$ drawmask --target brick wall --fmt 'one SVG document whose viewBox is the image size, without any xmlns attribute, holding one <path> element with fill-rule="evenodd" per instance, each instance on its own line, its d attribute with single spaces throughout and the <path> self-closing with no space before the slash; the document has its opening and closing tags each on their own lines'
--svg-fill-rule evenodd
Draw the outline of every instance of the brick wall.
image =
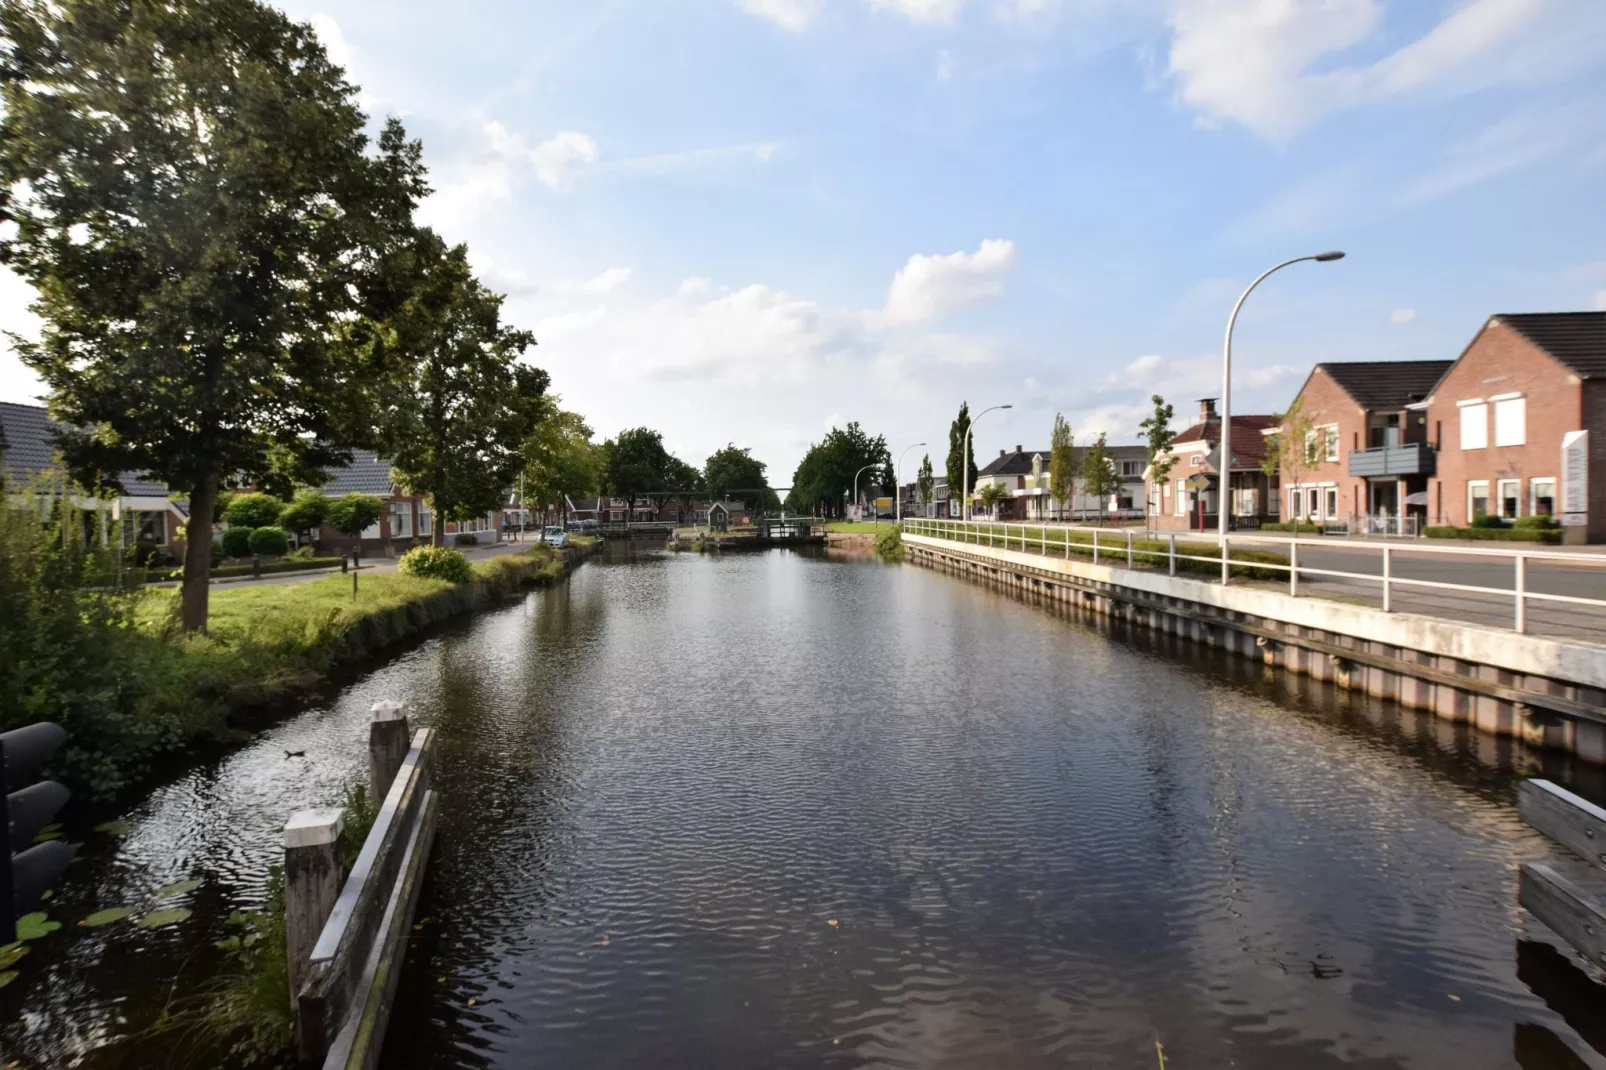
<svg viewBox="0 0 1606 1070">
<path fill-rule="evenodd" d="M 1302 398 L 1304 415 L 1318 428 L 1318 463 L 1301 467 L 1300 472 L 1282 472 L 1282 500 L 1281 519 L 1289 521 L 1289 485 L 1294 480 L 1303 485 L 1337 483 L 1339 492 L 1338 511 L 1340 517 L 1367 513 L 1367 491 L 1365 479 L 1347 475 L 1347 458 L 1352 449 L 1365 449 L 1367 445 L 1366 414 L 1348 393 L 1321 368 L 1316 367 L 1297 397 Z M 1337 426 L 1339 450 L 1337 461 L 1327 461 L 1321 442 L 1322 427 Z"/>
<path fill-rule="evenodd" d="M 1555 478 L 1560 492 L 1562 436 L 1582 426 L 1583 391 L 1577 377 L 1514 330 L 1492 319 L 1480 332 L 1437 388 L 1428 407 L 1429 442 L 1438 446 L 1437 475 L 1429 484 L 1429 520 L 1438 520 L 1442 512 L 1442 522 L 1460 526 L 1468 524 L 1468 482 L 1478 479 L 1488 481 L 1492 513 L 1498 509 L 1498 482 L 1503 479 L 1519 479 L 1521 516 L 1532 512 L 1532 479 Z M 1494 405 L 1488 405 L 1486 448 L 1462 450 L 1459 400 L 1490 397 L 1519 392 L 1525 397 L 1526 431 L 1523 445 L 1496 447 Z M 1592 495 L 1591 516 L 1596 525 L 1606 521 L 1595 501 L 1600 501 L 1603 454 L 1591 458 Z M 1606 444 L 1596 441 L 1595 451 L 1606 449 Z"/>
</svg>

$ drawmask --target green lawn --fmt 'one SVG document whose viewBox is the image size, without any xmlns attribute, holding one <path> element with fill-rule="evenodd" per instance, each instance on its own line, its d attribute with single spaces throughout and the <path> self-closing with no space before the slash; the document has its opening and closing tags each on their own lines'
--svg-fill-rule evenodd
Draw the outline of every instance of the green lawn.
<svg viewBox="0 0 1606 1070">
<path fill-rule="evenodd" d="M 879 533 L 897 525 L 889 519 L 882 521 L 860 521 L 856 522 L 844 521 L 829 522 L 826 526 L 827 532 L 846 533 Z"/>
</svg>

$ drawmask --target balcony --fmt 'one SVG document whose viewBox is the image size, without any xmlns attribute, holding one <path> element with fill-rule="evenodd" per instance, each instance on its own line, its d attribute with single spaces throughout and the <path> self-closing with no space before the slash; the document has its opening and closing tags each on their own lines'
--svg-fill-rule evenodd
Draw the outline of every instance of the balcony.
<svg viewBox="0 0 1606 1070">
<path fill-rule="evenodd" d="M 1424 476 L 1433 475 L 1436 470 L 1436 452 L 1425 444 L 1409 444 L 1351 451 L 1348 455 L 1348 475 L 1372 478 L 1383 477 Z"/>
</svg>

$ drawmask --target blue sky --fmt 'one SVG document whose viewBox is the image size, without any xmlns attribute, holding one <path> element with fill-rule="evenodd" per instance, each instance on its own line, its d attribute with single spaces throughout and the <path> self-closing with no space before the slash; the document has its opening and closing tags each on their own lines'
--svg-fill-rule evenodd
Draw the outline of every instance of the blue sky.
<svg viewBox="0 0 1606 1070">
<path fill-rule="evenodd" d="M 1256 291 L 1235 336 L 1235 411 L 1282 408 L 1314 361 L 1454 357 L 1491 313 L 1606 307 L 1606 4 L 1596 0 L 612 0 L 439 5 L 411 0 L 297 0 L 286 9 L 313 24 L 361 87 L 371 115 L 399 114 L 423 144 L 437 190 L 423 215 L 450 239 L 466 241 L 483 276 L 509 295 L 508 318 L 538 334 L 533 359 L 602 436 L 647 423 L 693 464 L 727 442 L 750 446 L 784 485 L 805 448 L 833 424 L 855 418 L 894 447 L 927 440 L 939 468 L 958 403 L 1016 405 L 977 426 L 978 450 L 1044 445 L 1056 410 L 1078 431 L 1130 442 L 1153 391 L 1172 399 L 1185 426 L 1200 396 L 1219 394 L 1221 333 L 1233 299 L 1250 278 L 1279 259 L 1335 247 L 1350 255 L 1338 264 L 1298 264 Z M 0 398 L 28 398 L 38 387 L 10 355 L 0 358 Z M 26 289 L 8 277 L 0 291 L 0 316 L 26 331 Z"/>
</svg>

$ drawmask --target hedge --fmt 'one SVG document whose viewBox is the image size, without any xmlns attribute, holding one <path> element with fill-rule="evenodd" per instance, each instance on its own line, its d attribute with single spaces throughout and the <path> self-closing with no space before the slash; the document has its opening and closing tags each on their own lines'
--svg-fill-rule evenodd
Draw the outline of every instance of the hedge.
<svg viewBox="0 0 1606 1070">
<path fill-rule="evenodd" d="M 1450 526 L 1428 526 L 1423 533 L 1429 538 L 1454 539 L 1476 541 L 1502 541 L 1536 543 L 1548 545 L 1558 545 L 1561 541 L 1561 529 L 1535 528 L 1462 528 Z"/>
<path fill-rule="evenodd" d="M 1259 530 L 1264 531 L 1289 532 L 1320 534 L 1324 534 L 1324 526 L 1306 523 L 1284 522 L 1261 523 Z"/>
<path fill-rule="evenodd" d="M 259 571 L 264 575 L 289 572 L 318 570 L 339 567 L 343 560 L 340 556 L 302 559 L 282 559 L 263 562 Z M 254 571 L 249 562 L 213 566 L 209 575 L 215 579 L 252 575 Z M 182 568 L 177 568 L 164 572 L 153 572 L 151 576 L 152 581 L 182 578 Z"/>
</svg>

